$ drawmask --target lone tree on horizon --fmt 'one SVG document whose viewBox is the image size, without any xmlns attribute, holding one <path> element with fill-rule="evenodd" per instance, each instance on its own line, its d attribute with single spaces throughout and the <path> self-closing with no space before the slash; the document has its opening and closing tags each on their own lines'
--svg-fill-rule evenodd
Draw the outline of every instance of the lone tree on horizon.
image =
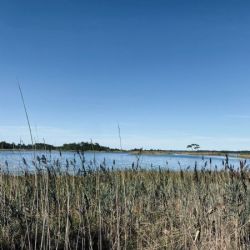
<svg viewBox="0 0 250 250">
<path fill-rule="evenodd" d="M 198 144 L 193 144 L 195 143 L 187 145 L 187 149 L 190 149 L 194 151 L 195 149 L 196 151 L 200 149 L 200 145 Z"/>
</svg>

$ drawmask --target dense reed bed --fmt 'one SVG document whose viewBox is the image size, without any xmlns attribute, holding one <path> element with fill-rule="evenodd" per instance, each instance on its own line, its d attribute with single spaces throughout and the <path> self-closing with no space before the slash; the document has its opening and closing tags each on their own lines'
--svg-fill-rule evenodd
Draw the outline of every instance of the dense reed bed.
<svg viewBox="0 0 250 250">
<path fill-rule="evenodd" d="M 60 161 L 49 162 L 45 157 L 32 162 L 36 170 L 32 172 L 24 171 L 22 175 L 17 175 L 4 171 L 0 172 L 0 249 L 147 249 L 250 249 L 250 188 L 248 167 L 242 161 L 237 171 L 225 163 L 223 170 L 208 170 L 204 168 L 198 171 L 195 166 L 193 170 L 178 171 L 178 172 L 162 169 L 143 170 L 137 165 L 129 169 L 119 170 L 105 166 L 105 163 L 93 168 L 86 167 L 83 159 L 80 170 L 76 169 L 74 173 L 67 171 L 62 171 Z M 28 165 L 24 160 L 24 164 L 28 169 Z"/>
</svg>

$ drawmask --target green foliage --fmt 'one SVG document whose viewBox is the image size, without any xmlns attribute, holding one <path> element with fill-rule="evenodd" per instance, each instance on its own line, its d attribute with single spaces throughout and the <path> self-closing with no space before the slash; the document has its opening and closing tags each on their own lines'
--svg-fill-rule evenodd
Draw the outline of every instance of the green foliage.
<svg viewBox="0 0 250 250">
<path fill-rule="evenodd" d="M 97 143 L 94 143 L 83 142 L 79 143 L 75 143 L 63 144 L 64 145 L 60 147 L 61 150 L 65 150 L 82 151 L 94 150 L 97 151 L 108 151 L 112 150 L 108 147 L 102 146 Z"/>
<path fill-rule="evenodd" d="M 25 149 L 29 150 L 32 149 L 32 145 L 30 144 L 27 145 L 22 143 L 17 144 L 13 143 L 10 143 L 3 141 L 1 142 L 0 143 L 0 149 L 10 150 L 13 149 Z M 54 146 L 49 144 L 41 143 L 35 143 L 34 146 L 35 149 L 39 150 L 43 150 L 45 149 L 50 150 L 54 150 L 57 148 Z"/>
<path fill-rule="evenodd" d="M 112 149 L 108 147 L 104 146 L 102 146 L 97 143 L 79 142 L 81 143 L 72 143 L 64 144 L 61 146 L 56 146 L 58 147 L 49 144 L 41 143 L 35 143 L 34 145 L 34 149 L 39 150 L 59 150 L 78 151 L 88 151 L 92 150 L 97 151 L 119 151 L 119 149 Z M 32 145 L 28 144 L 28 145 L 21 143 L 17 144 L 13 143 L 8 143 L 4 141 L 3 141 L 1 142 L 0 143 L 0 149 L 8 150 L 17 149 L 31 150 L 32 149 Z"/>
</svg>

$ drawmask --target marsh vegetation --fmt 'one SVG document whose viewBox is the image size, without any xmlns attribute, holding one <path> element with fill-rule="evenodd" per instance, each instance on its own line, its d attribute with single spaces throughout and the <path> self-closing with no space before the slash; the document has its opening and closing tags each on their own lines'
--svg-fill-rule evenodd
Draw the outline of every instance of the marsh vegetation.
<svg viewBox="0 0 250 250">
<path fill-rule="evenodd" d="M 33 161 L 36 171 L 31 174 L 28 170 L 28 164 L 24 161 L 24 170 L 22 175 L 15 175 L 2 166 L 0 176 L 0 245 L 2 249 L 151 249 L 250 249 L 250 177 L 248 167 L 242 160 L 238 169 L 229 165 L 226 158 L 222 171 L 211 171 L 205 167 L 199 170 L 194 166 L 192 170 L 171 171 L 159 168 L 146 170 L 137 165 L 121 170 L 115 169 L 115 161 L 111 167 L 104 163 L 91 168 L 85 163 L 83 154 L 79 153 L 81 160 L 81 168 L 76 170 L 74 160 L 67 163 L 75 169 L 74 174 L 61 170 L 61 161 L 50 161 L 45 157 L 38 157 Z"/>
</svg>

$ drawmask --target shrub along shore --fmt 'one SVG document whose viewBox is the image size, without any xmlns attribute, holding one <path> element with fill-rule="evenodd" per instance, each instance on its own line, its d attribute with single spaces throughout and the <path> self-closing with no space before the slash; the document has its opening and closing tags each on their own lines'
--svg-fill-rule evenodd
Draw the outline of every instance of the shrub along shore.
<svg viewBox="0 0 250 250">
<path fill-rule="evenodd" d="M 250 176 L 248 167 L 245 162 L 241 162 L 238 168 L 229 165 L 226 160 L 222 171 L 213 171 L 203 168 L 198 171 L 195 165 L 191 171 L 183 171 L 175 172 L 165 169 L 144 170 L 137 166 L 122 170 L 115 170 L 115 166 L 106 166 L 105 163 L 91 168 L 87 166 L 82 158 L 80 169 L 70 162 L 75 170 L 73 175 L 66 171 L 61 171 L 61 161 L 50 162 L 44 158 L 33 161 L 36 170 L 33 174 L 25 170 L 22 175 L 16 176 L 1 169 L 0 176 L 0 249 L 149 249 L 250 249 Z"/>
</svg>

